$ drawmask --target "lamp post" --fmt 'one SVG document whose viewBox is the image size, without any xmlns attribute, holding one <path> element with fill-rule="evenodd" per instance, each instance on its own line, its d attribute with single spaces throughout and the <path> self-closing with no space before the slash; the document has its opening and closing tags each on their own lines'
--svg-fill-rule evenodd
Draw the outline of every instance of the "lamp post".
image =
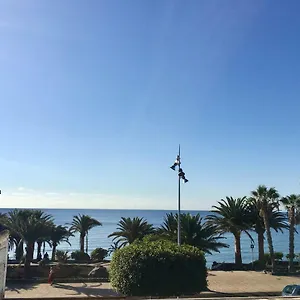
<svg viewBox="0 0 300 300">
<path fill-rule="evenodd" d="M 181 210 L 181 181 L 182 179 L 184 183 L 188 183 L 188 179 L 186 179 L 185 174 L 182 169 L 181 166 L 180 150 L 180 146 L 179 144 L 179 149 L 177 157 L 174 163 L 170 168 L 175 171 L 177 166 L 178 168 L 178 217 L 177 224 L 178 222 L 177 234 L 178 234 L 177 238 L 178 246 L 182 245 L 181 244 L 181 224 L 180 220 Z"/>
</svg>

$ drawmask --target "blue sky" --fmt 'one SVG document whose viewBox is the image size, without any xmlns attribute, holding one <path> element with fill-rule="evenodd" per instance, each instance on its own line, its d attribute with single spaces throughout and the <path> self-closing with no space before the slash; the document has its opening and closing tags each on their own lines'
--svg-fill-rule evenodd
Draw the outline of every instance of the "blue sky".
<svg viewBox="0 0 300 300">
<path fill-rule="evenodd" d="M 237 197 L 247 195 L 259 184 L 275 186 L 282 195 L 300 192 L 299 126 L 300 96 L 300 35 L 299 1 L 185 1 L 25 1 L 3 0 L 0 4 L 0 91 L 1 111 L 0 124 L 1 136 L 0 159 L 1 207 L 142 208 L 176 209 L 177 177 L 169 168 L 176 157 L 178 146 L 181 142 L 183 167 L 190 182 L 182 187 L 182 208 L 187 209 L 208 209 L 226 195 Z"/>
</svg>

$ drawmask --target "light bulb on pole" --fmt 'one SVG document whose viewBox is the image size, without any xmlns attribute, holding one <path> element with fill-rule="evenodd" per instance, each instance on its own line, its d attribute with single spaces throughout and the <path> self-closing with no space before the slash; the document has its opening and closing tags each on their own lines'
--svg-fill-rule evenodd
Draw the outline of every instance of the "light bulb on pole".
<svg viewBox="0 0 300 300">
<path fill-rule="evenodd" d="M 176 159 L 174 163 L 170 168 L 175 171 L 177 166 L 178 168 L 178 217 L 177 224 L 178 222 L 177 234 L 177 238 L 178 246 L 182 245 L 181 244 L 181 224 L 180 220 L 181 212 L 181 188 L 180 190 L 181 185 L 181 181 L 182 179 L 184 183 L 188 183 L 188 179 L 186 179 L 185 174 L 181 167 L 180 148 L 180 144 L 179 146 L 179 151 Z"/>
</svg>

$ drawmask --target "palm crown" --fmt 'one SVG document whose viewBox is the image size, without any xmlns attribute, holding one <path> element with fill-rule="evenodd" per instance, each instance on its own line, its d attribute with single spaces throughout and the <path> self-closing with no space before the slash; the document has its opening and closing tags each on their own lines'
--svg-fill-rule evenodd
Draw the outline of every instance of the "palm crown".
<svg viewBox="0 0 300 300">
<path fill-rule="evenodd" d="M 153 225 L 148 223 L 145 219 L 137 217 L 132 218 L 132 219 L 128 217 L 129 218 L 122 217 L 118 224 L 117 231 L 114 232 L 107 237 L 113 237 L 113 241 L 117 241 L 118 242 L 120 247 L 122 247 L 126 245 L 126 244 L 130 244 L 137 240 L 141 239 L 146 235 L 153 233 L 154 231 Z"/>
<path fill-rule="evenodd" d="M 95 219 L 87 215 L 83 215 L 79 214 L 78 216 L 74 216 L 72 221 L 71 223 L 70 232 L 73 233 L 77 232 L 80 233 L 80 249 L 83 253 L 84 251 L 84 238 L 87 237 L 88 232 L 93 228 L 97 226 L 101 226 L 103 224 L 102 223 Z"/>
<path fill-rule="evenodd" d="M 193 215 L 189 213 L 183 213 L 180 215 L 181 235 L 181 240 L 183 244 L 188 244 L 196 247 L 207 253 L 211 254 L 212 251 L 219 252 L 219 248 L 228 247 L 228 245 L 219 241 L 223 238 L 216 231 L 216 226 L 211 224 L 203 223 L 202 225 L 202 219 L 199 214 Z M 165 216 L 163 224 L 158 230 L 158 233 L 162 234 L 166 236 L 171 240 L 175 242 L 177 237 L 178 223 L 178 214 L 169 213 Z"/>
</svg>

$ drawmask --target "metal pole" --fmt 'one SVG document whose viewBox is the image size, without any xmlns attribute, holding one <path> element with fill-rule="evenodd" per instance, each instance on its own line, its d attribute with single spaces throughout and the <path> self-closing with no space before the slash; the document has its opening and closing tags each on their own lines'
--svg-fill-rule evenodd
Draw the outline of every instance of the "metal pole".
<svg viewBox="0 0 300 300">
<path fill-rule="evenodd" d="M 181 181 L 181 177 L 179 175 L 181 162 L 180 153 L 180 144 L 179 146 L 179 161 L 178 168 L 179 166 L 178 177 L 178 246 L 182 245 L 181 244 L 181 224 L 180 220 L 181 210 L 180 204 L 181 199 L 180 198 L 181 194 L 180 187 Z"/>
</svg>

